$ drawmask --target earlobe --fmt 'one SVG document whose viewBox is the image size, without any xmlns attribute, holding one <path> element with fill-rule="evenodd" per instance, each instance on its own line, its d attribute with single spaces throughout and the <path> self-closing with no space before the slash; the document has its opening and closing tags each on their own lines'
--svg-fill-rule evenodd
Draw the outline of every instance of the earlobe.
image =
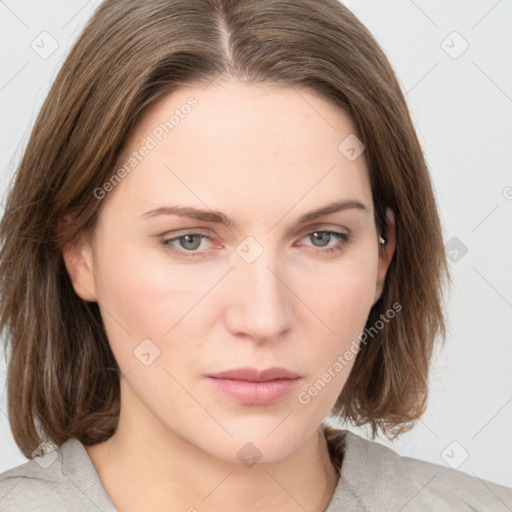
<svg viewBox="0 0 512 512">
<path fill-rule="evenodd" d="M 86 301 L 97 301 L 93 262 L 93 253 L 91 244 L 85 235 L 82 232 L 77 239 L 65 245 L 62 249 L 63 260 L 75 291 L 79 297 Z"/>
<path fill-rule="evenodd" d="M 383 291 L 386 275 L 395 251 L 396 245 L 396 230 L 394 212 L 389 208 L 386 209 L 387 225 L 386 233 L 379 235 L 383 238 L 379 241 L 379 256 L 378 271 L 374 304 L 378 301 Z"/>
</svg>

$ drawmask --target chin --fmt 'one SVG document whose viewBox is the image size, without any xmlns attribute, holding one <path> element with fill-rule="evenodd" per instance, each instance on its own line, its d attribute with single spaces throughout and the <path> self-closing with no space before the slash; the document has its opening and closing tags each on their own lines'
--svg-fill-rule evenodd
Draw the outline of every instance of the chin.
<svg viewBox="0 0 512 512">
<path fill-rule="evenodd" d="M 214 436 L 210 430 L 202 440 L 200 448 L 214 456 L 225 461 L 245 464 L 249 467 L 255 463 L 273 463 L 284 459 L 291 455 L 305 442 L 311 434 L 308 428 L 297 425 L 296 418 L 293 422 L 288 419 L 283 422 L 285 414 L 278 417 L 267 418 L 263 421 L 253 418 L 237 425 L 229 424 L 223 424 L 233 437 L 232 438 L 220 428 Z M 317 429 L 313 428 L 313 432 Z"/>
<path fill-rule="evenodd" d="M 293 453 L 297 449 L 298 443 L 294 443 L 289 440 L 280 438 L 271 441 L 267 439 L 265 440 L 245 441 L 234 441 L 213 447 L 213 445 L 208 446 L 208 451 L 214 456 L 227 462 L 242 464 L 250 468 L 255 464 L 270 463 L 274 463 L 285 459 Z"/>
</svg>

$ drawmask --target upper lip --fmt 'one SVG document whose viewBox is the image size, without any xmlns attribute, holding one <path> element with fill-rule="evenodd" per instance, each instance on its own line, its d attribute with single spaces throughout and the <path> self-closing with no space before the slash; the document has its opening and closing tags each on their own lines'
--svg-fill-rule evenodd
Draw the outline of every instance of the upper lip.
<svg viewBox="0 0 512 512">
<path fill-rule="evenodd" d="M 209 377 L 221 379 L 241 380 L 255 382 L 264 382 L 279 379 L 295 379 L 301 377 L 296 373 L 284 368 L 277 367 L 267 368 L 268 369 L 259 370 L 255 368 L 241 368 L 233 369 L 209 375 Z"/>
</svg>

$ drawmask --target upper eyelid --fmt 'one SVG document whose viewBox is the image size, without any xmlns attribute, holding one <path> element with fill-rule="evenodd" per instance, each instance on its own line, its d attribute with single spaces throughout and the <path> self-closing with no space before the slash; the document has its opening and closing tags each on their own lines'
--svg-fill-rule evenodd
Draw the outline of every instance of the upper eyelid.
<svg viewBox="0 0 512 512">
<path fill-rule="evenodd" d="M 206 237 L 213 238 L 216 236 L 212 234 L 209 228 L 185 228 L 182 230 L 176 230 L 171 234 L 167 234 L 171 232 L 163 233 L 160 238 L 170 239 L 175 238 L 189 234 L 197 234 L 202 235 Z M 314 226 L 304 227 L 299 230 L 299 235 L 305 236 L 306 235 L 315 232 L 339 232 L 342 234 L 350 235 L 350 231 L 348 228 L 340 227 L 331 227 L 325 224 L 324 225 L 318 224 L 320 225 Z M 346 234 L 343 230 L 347 230 Z"/>
<path fill-rule="evenodd" d="M 190 230 L 176 233 L 171 236 L 166 236 L 165 234 L 161 236 L 162 242 L 168 242 L 177 240 L 183 236 L 190 235 L 198 235 L 205 238 L 209 240 L 214 240 L 214 237 L 208 234 L 203 233 L 198 230 L 190 229 Z M 341 237 L 350 237 L 350 232 L 346 233 L 340 230 L 341 228 L 334 229 L 322 228 L 309 228 L 304 228 L 299 234 L 300 238 L 303 238 L 312 234 L 316 232 L 324 232 L 331 233 L 335 235 L 341 235 Z"/>
</svg>

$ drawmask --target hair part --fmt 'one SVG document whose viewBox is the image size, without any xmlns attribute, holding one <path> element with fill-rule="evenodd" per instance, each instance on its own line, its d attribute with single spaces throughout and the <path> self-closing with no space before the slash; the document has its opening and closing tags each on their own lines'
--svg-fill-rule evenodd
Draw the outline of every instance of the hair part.
<svg viewBox="0 0 512 512">
<path fill-rule="evenodd" d="M 376 41 L 354 15 L 336 0 L 164 0 L 107 0 L 98 8 L 67 57 L 41 109 L 15 177 L 0 226 L 1 249 L 0 258 L 1 332 L 5 333 L 5 352 L 8 360 L 7 389 L 9 421 L 15 441 L 27 458 L 44 441 L 52 441 L 59 446 L 72 437 L 89 446 L 107 440 L 117 429 L 120 407 L 120 371 L 109 344 L 97 303 L 84 301 L 75 293 L 61 255 L 64 246 L 95 227 L 102 203 L 92 193 L 111 177 L 130 132 L 145 109 L 166 94 L 191 84 L 208 84 L 222 76 L 250 83 L 268 83 L 312 89 L 345 110 L 351 117 L 365 148 L 375 209 L 377 232 L 386 233 L 385 208 L 393 209 L 396 225 L 396 251 L 389 268 L 382 296 L 371 309 L 366 326 L 371 326 L 397 301 L 403 310 L 357 353 L 355 364 L 332 412 L 359 425 L 370 424 L 374 437 L 379 429 L 392 437 L 410 429 L 426 407 L 428 370 L 436 337 L 446 335 L 441 303 L 443 278 L 449 277 L 440 223 L 429 174 L 401 89 L 389 63 Z"/>
</svg>

